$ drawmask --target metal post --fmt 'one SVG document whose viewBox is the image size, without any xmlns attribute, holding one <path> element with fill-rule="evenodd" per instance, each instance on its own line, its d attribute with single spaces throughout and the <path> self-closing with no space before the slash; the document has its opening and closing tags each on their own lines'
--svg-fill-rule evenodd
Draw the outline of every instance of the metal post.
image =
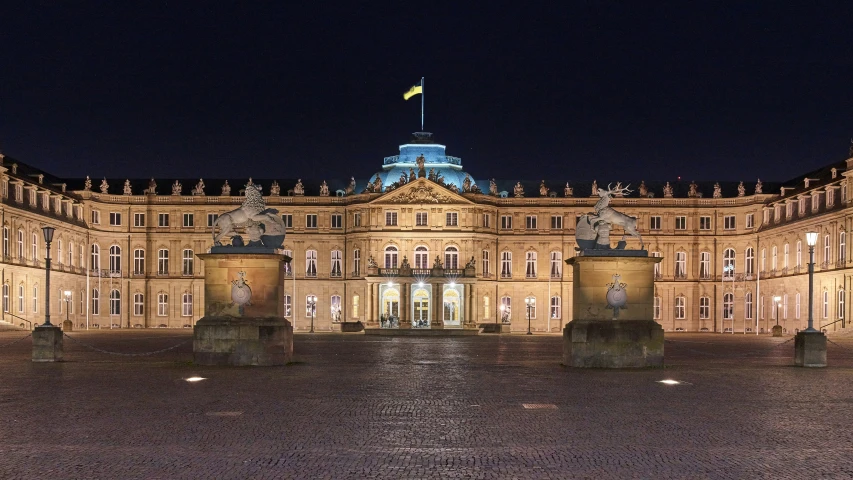
<svg viewBox="0 0 853 480">
<path fill-rule="evenodd" d="M 533 301 L 531 298 L 527 298 L 526 301 L 527 305 L 527 309 L 528 325 L 527 335 L 532 335 L 531 328 L 531 309 L 533 305 Z"/>
<path fill-rule="evenodd" d="M 813 326 L 813 288 L 814 266 L 814 245 L 809 245 L 809 254 L 810 256 L 808 268 L 809 280 L 809 302 L 808 325 L 806 332 L 818 332 Z"/>
<path fill-rule="evenodd" d="M 50 274 L 51 264 L 50 251 L 50 247 L 51 241 L 46 242 L 47 247 L 47 253 L 45 262 L 46 264 L 46 277 L 45 286 L 46 290 L 45 301 L 45 326 L 51 326 L 50 315 Z"/>
</svg>

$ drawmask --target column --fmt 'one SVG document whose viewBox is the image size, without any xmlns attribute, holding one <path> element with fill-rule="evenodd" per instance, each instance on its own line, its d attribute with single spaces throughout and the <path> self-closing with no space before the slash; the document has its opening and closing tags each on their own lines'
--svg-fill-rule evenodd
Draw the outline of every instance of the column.
<svg viewBox="0 0 853 480">
<path fill-rule="evenodd" d="M 401 288 L 400 303 L 401 301 L 400 310 L 400 317 L 401 327 L 404 323 L 408 325 L 410 322 L 410 303 L 409 299 L 410 293 L 410 284 L 406 283 L 402 283 Z"/>
<path fill-rule="evenodd" d="M 464 307 L 465 317 L 463 320 L 463 326 L 467 324 L 475 324 L 472 312 L 472 285 L 468 284 L 464 284 L 464 300 L 465 304 Z"/>
<path fill-rule="evenodd" d="M 443 300 L 441 297 L 441 287 L 442 285 L 438 283 L 434 283 L 432 286 L 432 301 L 433 307 L 431 310 L 431 327 L 436 328 L 443 325 L 441 323 L 441 311 L 440 311 L 443 307 Z"/>
</svg>

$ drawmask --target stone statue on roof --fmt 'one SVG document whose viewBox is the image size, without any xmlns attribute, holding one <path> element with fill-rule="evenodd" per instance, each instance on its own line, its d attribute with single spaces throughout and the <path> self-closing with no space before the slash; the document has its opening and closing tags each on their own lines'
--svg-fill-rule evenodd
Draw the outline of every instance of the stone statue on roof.
<svg viewBox="0 0 853 480">
<path fill-rule="evenodd" d="M 398 181 L 399 185 L 401 186 L 406 184 L 408 180 L 408 177 L 405 172 L 401 172 L 400 177 Z"/>
<path fill-rule="evenodd" d="M 722 198 L 721 187 L 719 183 L 718 182 L 714 184 L 713 198 Z"/>
<path fill-rule="evenodd" d="M 373 186 L 373 190 L 371 190 L 375 193 L 381 193 L 383 190 L 383 183 L 381 178 L 379 174 L 377 173 L 375 178 L 372 184 Z"/>
<path fill-rule="evenodd" d="M 231 191 L 231 187 L 228 182 L 228 180 L 225 180 L 225 181 L 221 188 L 221 196 L 230 196 Z"/>
<path fill-rule="evenodd" d="M 548 195 L 549 189 L 547 188 L 543 179 L 540 184 L 539 189 L 540 196 L 544 197 Z"/>
<path fill-rule="evenodd" d="M 663 189 L 665 199 L 666 198 L 672 198 L 673 196 L 673 188 L 669 182 L 666 182 L 666 183 Z"/>
<path fill-rule="evenodd" d="M 851 138 L 848 152 L 849 158 L 853 158 L 853 138 Z"/>
<path fill-rule="evenodd" d="M 280 186 L 276 180 L 273 180 L 270 187 L 270 195 L 273 196 L 280 196 Z"/>
<path fill-rule="evenodd" d="M 738 197 L 742 197 L 745 196 L 745 190 L 744 183 L 741 181 L 738 186 Z"/>
<path fill-rule="evenodd" d="M 596 180 L 594 180 L 592 184 L 591 191 L 591 196 L 598 196 L 599 189 Z"/>
<path fill-rule="evenodd" d="M 320 188 L 320 196 L 326 197 L 329 196 L 329 188 L 325 180 L 321 183 Z"/>
<path fill-rule="evenodd" d="M 351 177 L 350 183 L 348 185 L 345 190 L 345 195 L 350 195 L 354 193 L 355 192 L 356 184 L 354 177 Z"/>
<path fill-rule="evenodd" d="M 149 182 L 148 188 L 146 192 L 148 194 L 156 195 L 157 185 L 153 177 L 152 177 Z"/>
<path fill-rule="evenodd" d="M 436 176 L 435 173 L 435 169 L 433 168 L 431 168 L 427 177 L 429 179 L 427 180 L 435 181 Z"/>
<path fill-rule="evenodd" d="M 102 194 L 107 194 L 108 192 L 109 185 L 104 177 L 100 185 L 100 190 Z"/>
<path fill-rule="evenodd" d="M 84 191 L 91 191 L 92 186 L 92 182 L 89 176 L 87 176 L 84 182 Z"/>
<path fill-rule="evenodd" d="M 759 178 L 755 187 L 755 194 L 761 194 L 763 193 L 762 188 L 762 183 Z"/>
<path fill-rule="evenodd" d="M 413 169 L 410 166 L 409 173 L 409 180 L 410 182 L 416 180 L 416 175 Z"/>
<path fill-rule="evenodd" d="M 205 196 L 205 191 L 204 193 L 205 185 L 203 179 L 200 178 L 199 181 L 193 189 L 191 193 L 195 196 Z"/>
<path fill-rule="evenodd" d="M 698 185 L 694 182 L 696 181 L 691 181 L 690 185 L 689 186 L 688 197 L 691 198 L 695 198 L 700 197 L 700 195 L 698 189 Z"/>
<path fill-rule="evenodd" d="M 639 186 L 639 194 L 641 198 L 647 198 L 648 196 L 648 189 L 645 184 L 643 179 L 642 181 L 641 179 L 641 183 Z"/>
<path fill-rule="evenodd" d="M 304 187 L 300 178 L 295 185 L 293 189 L 293 191 L 294 195 L 299 196 L 305 195 L 304 194 Z"/>
<path fill-rule="evenodd" d="M 132 188 L 129 179 L 126 179 L 124 183 L 123 190 L 123 194 L 126 195 L 132 195 Z"/>
<path fill-rule="evenodd" d="M 524 189 L 521 183 L 517 182 L 513 190 L 514 196 L 520 198 L 520 197 L 524 197 Z"/>
<path fill-rule="evenodd" d="M 416 164 L 418 168 L 418 178 L 422 178 L 426 177 L 425 166 L 425 159 L 423 155 L 419 155 L 416 160 Z"/>
<path fill-rule="evenodd" d="M 497 196 L 498 192 L 495 180 L 493 177 L 490 181 L 489 190 L 489 194 L 493 196 Z"/>
<path fill-rule="evenodd" d="M 470 176 L 467 172 L 464 179 L 463 178 L 462 186 L 463 192 L 470 192 L 472 183 L 470 177 Z"/>
<path fill-rule="evenodd" d="M 573 189 L 569 184 L 567 181 L 566 184 L 564 188 L 564 197 L 572 197 L 573 195 Z"/>
<path fill-rule="evenodd" d="M 172 186 L 172 195 L 181 195 L 182 191 L 182 184 L 177 180 L 176 179 L 174 183 Z"/>
</svg>

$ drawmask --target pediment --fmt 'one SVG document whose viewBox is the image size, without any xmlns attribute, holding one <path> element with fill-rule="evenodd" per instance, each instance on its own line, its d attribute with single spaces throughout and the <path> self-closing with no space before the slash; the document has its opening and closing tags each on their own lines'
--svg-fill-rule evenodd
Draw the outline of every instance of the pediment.
<svg viewBox="0 0 853 480">
<path fill-rule="evenodd" d="M 472 202 L 444 187 L 423 177 L 416 180 L 385 194 L 371 203 L 392 204 L 471 204 Z"/>
</svg>

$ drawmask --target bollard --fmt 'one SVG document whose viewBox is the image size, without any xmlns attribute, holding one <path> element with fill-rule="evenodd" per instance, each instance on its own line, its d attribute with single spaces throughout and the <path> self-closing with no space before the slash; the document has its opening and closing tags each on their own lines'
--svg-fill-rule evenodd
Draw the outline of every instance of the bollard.
<svg viewBox="0 0 853 480">
<path fill-rule="evenodd" d="M 32 362 L 58 362 L 63 360 L 63 334 L 61 329 L 54 325 L 39 325 L 33 330 L 32 337 L 33 348 L 32 353 Z"/>
<path fill-rule="evenodd" d="M 783 330 L 782 326 L 778 325 L 774 325 L 772 329 L 772 336 L 775 337 L 779 337 L 783 336 Z"/>
</svg>

